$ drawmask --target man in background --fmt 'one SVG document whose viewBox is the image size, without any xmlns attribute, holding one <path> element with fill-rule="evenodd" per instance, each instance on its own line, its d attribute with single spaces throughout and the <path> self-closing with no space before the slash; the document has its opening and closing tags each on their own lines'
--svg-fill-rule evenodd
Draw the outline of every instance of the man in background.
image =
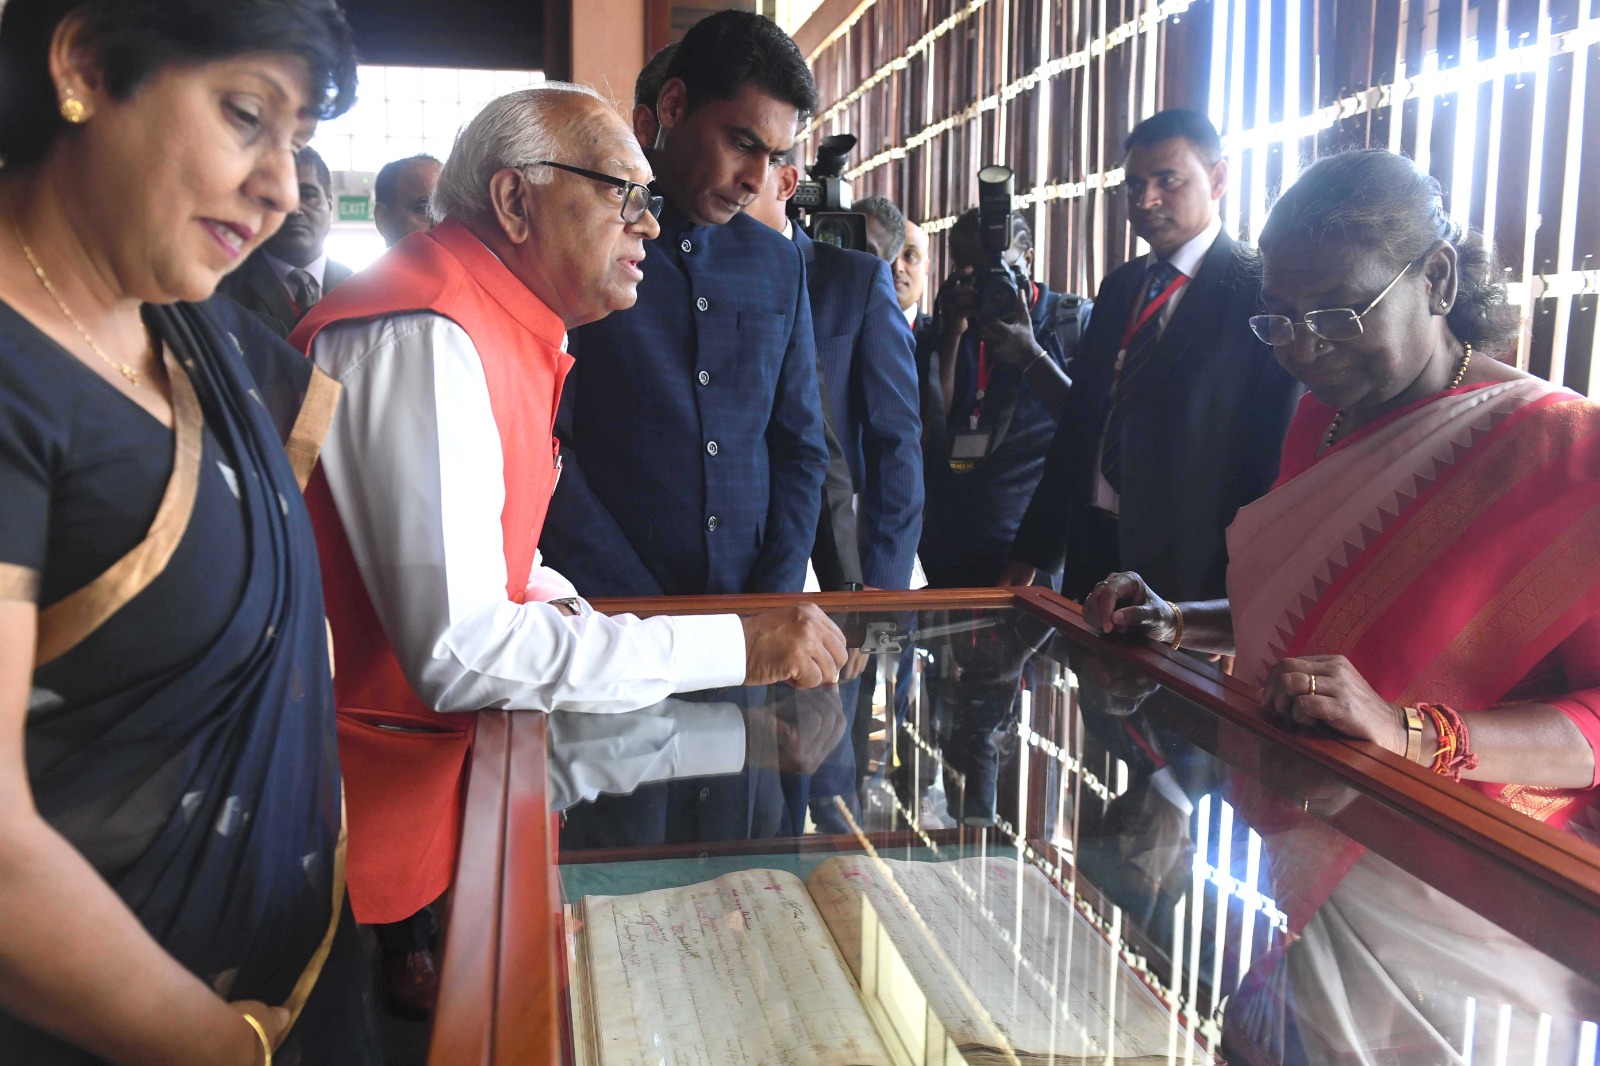
<svg viewBox="0 0 1600 1066">
<path fill-rule="evenodd" d="M 828 414 L 848 458 L 855 491 L 860 494 L 859 517 L 863 579 L 872 588 L 908 589 L 922 518 L 920 434 L 915 363 L 909 331 L 901 326 L 888 267 L 875 255 L 816 242 L 786 216 L 786 207 L 799 182 L 799 170 L 791 160 L 775 168 L 765 190 L 747 210 L 753 217 L 791 238 L 804 254 L 817 349 L 817 366 L 829 407 Z"/>
<path fill-rule="evenodd" d="M 995 319 L 979 313 L 975 279 L 995 265 L 980 236 L 977 208 L 959 215 L 947 238 L 953 272 L 940 290 L 933 324 L 918 341 L 917 358 L 923 386 L 924 455 L 928 501 L 919 558 L 932 588 L 957 588 L 991 586 L 1002 572 L 1018 525 L 1032 498 L 1071 386 L 1066 371 L 1075 335 L 1057 328 L 1064 319 L 1075 329 L 1088 307 L 1078 297 L 1054 293 L 1032 279 L 1032 235 L 1020 214 L 1011 214 L 1011 244 L 1001 256 L 1018 290 L 1015 309 Z"/>
<path fill-rule="evenodd" d="M 300 203 L 286 218 L 279 230 L 220 284 L 218 290 L 249 309 L 285 338 L 299 321 L 328 292 L 352 275 L 349 269 L 327 258 L 324 245 L 331 227 L 332 213 L 331 175 L 325 161 L 308 145 L 295 154 Z"/>
<path fill-rule="evenodd" d="M 1078 600 L 1113 570 L 1134 570 L 1177 601 L 1225 597 L 1226 530 L 1238 509 L 1264 493 L 1276 479 L 1281 443 L 1301 390 L 1247 325 L 1259 298 L 1249 252 L 1224 230 L 1217 208 L 1227 188 L 1228 168 L 1216 129 L 1203 114 L 1176 109 L 1158 113 L 1136 126 L 1126 139 L 1125 182 L 1131 227 L 1152 250 L 1114 270 L 1102 283 L 1074 371 L 1075 385 L 1032 502 L 1016 533 L 1002 584 L 1023 584 L 1066 564 L 1062 592 Z"/>
<path fill-rule="evenodd" d="M 900 320 L 887 266 L 878 256 L 814 241 L 785 213 L 800 178 L 791 157 L 774 169 L 762 194 L 746 209 L 751 216 L 792 239 L 803 251 L 817 346 L 817 366 L 830 424 L 836 428 L 851 464 L 851 478 L 859 500 L 860 566 L 868 587 L 908 589 L 922 520 L 920 427 L 911 336 Z M 802 808 L 808 791 L 811 815 L 823 832 L 848 832 L 850 828 L 834 807 L 833 797 L 843 797 L 850 810 L 859 813 L 850 718 L 862 712 L 851 684 L 840 685 L 847 725 L 846 734 L 805 785 L 790 784 L 791 798 Z M 866 664 L 859 656 L 843 680 Z"/>
<path fill-rule="evenodd" d="M 867 251 L 888 263 L 893 263 L 899 255 L 905 242 L 906 220 L 900 208 L 887 198 L 880 196 L 871 196 L 854 201 L 851 210 L 862 213 L 866 218 Z"/>
<path fill-rule="evenodd" d="M 378 172 L 374 185 L 374 222 L 387 247 L 392 247 L 401 239 L 411 233 L 432 229 L 433 221 L 429 213 L 431 200 L 442 168 L 440 161 L 430 155 L 421 154 L 388 163 Z"/>
<path fill-rule="evenodd" d="M 927 284 L 928 258 L 928 243 L 925 230 L 908 219 L 905 226 L 905 240 L 900 253 L 893 262 L 894 281 L 898 302 L 914 335 L 919 335 L 931 319 L 922 312 L 921 303 Z"/>
</svg>

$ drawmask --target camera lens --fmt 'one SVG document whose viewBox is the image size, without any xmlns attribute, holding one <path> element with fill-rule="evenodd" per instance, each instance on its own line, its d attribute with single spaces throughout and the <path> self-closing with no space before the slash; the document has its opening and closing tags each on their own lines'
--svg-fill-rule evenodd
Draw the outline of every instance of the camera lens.
<svg viewBox="0 0 1600 1066">
<path fill-rule="evenodd" d="M 1006 318 L 1016 311 L 1019 289 L 1011 270 L 1001 264 L 991 267 L 978 277 L 976 288 L 976 299 L 980 317 L 991 321 Z"/>
<path fill-rule="evenodd" d="M 851 233 L 849 225 L 842 220 L 832 219 L 820 219 L 817 223 L 813 239 L 820 242 L 829 244 L 842 248 L 851 248 Z"/>
</svg>

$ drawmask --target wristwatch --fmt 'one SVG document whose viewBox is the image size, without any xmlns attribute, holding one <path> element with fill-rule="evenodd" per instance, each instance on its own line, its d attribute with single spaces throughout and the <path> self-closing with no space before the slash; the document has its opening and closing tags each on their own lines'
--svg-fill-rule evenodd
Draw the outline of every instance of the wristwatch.
<svg viewBox="0 0 1600 1066">
<path fill-rule="evenodd" d="M 545 601 L 553 605 L 568 609 L 573 616 L 581 617 L 593 614 L 592 609 L 586 601 L 579 597 L 564 597 Z"/>
</svg>

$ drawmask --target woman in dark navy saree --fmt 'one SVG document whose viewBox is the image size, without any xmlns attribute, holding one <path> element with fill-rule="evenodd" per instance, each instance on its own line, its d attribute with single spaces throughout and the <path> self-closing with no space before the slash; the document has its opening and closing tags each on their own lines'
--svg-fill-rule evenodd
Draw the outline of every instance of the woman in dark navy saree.
<svg viewBox="0 0 1600 1066">
<path fill-rule="evenodd" d="M 297 201 L 292 154 L 322 119 L 349 107 L 355 83 L 349 32 L 334 0 L 12 0 L 0 8 L 0 570 L 0 1002 L 0 1063 L 362 1063 L 376 1060 L 365 968 L 344 901 L 342 815 L 328 649 L 315 546 L 300 498 L 338 389 L 238 306 L 210 295 L 221 276 L 278 227 Z"/>
</svg>

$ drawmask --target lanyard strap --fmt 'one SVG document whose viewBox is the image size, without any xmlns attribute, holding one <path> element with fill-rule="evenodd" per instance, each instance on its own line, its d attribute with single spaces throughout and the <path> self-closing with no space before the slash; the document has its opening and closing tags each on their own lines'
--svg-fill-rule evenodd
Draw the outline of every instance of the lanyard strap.
<svg viewBox="0 0 1600 1066">
<path fill-rule="evenodd" d="M 1160 293 L 1146 304 L 1136 315 L 1131 317 L 1122 337 L 1121 346 L 1123 350 L 1127 349 L 1133 338 L 1137 333 L 1189 279 L 1186 275 L 1179 273 L 1177 277 Z"/>
<path fill-rule="evenodd" d="M 981 414 L 983 402 L 986 396 L 994 368 L 989 364 L 986 343 L 981 341 L 978 345 L 976 388 L 973 405 L 969 419 L 970 426 L 975 429 Z M 1030 280 L 1030 309 L 1036 309 L 1043 293 L 1043 288 Z"/>
</svg>

